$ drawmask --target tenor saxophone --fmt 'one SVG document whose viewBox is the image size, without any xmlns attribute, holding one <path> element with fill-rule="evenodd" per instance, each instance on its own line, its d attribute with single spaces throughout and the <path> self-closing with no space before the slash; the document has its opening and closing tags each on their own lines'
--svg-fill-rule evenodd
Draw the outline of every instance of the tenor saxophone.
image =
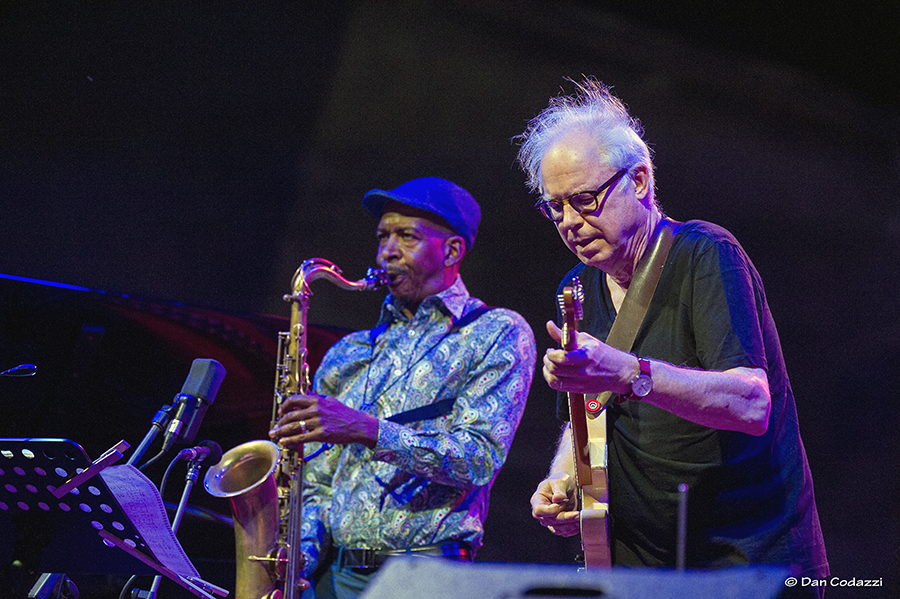
<svg viewBox="0 0 900 599">
<path fill-rule="evenodd" d="M 236 599 L 298 599 L 306 557 L 300 549 L 300 528 L 302 516 L 303 451 L 290 450 L 267 440 L 257 440 L 242 444 L 226 452 L 218 464 L 207 471 L 204 480 L 205 487 L 212 496 L 229 498 L 234 516 L 236 552 Z M 354 282 L 345 279 L 337 266 L 321 257 L 303 261 L 292 278 L 291 293 L 283 297 L 292 305 L 289 331 L 279 332 L 272 423 L 273 428 L 279 417 L 279 408 L 291 395 L 308 393 L 310 388 L 307 341 L 307 319 L 311 281 L 323 278 L 346 290 L 374 290 L 389 283 L 386 270 L 369 269 L 366 277 Z"/>
</svg>

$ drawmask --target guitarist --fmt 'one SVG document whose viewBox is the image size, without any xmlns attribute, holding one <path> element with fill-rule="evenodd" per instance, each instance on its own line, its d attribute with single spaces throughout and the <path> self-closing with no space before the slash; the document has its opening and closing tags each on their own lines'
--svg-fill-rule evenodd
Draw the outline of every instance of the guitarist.
<svg viewBox="0 0 900 599">
<path fill-rule="evenodd" d="M 655 198 L 654 167 L 639 124 L 602 83 L 590 78 L 578 84 L 575 95 L 555 98 L 520 137 L 519 159 L 531 188 L 541 195 L 536 207 L 555 225 L 563 242 L 582 262 L 564 278 L 561 289 L 578 276 L 584 288 L 583 320 L 574 350 L 549 349 L 543 359 L 543 375 L 551 388 L 571 394 L 613 393 L 604 413 L 607 421 L 610 533 L 612 564 L 675 567 L 678 550 L 679 485 L 686 484 L 690 494 L 684 540 L 687 568 L 708 568 L 750 563 L 781 564 L 796 568 L 798 575 L 820 580 L 829 574 L 809 469 L 798 428 L 796 409 L 775 327 L 757 271 L 735 238 L 721 227 L 702 221 L 687 221 L 678 228 L 645 315 L 637 324 L 631 351 L 614 348 L 604 342 L 635 280 L 635 273 L 665 218 Z M 580 533 L 570 427 L 567 423 L 549 474 L 531 498 L 532 515 L 556 535 L 569 536 Z M 549 321 L 547 331 L 558 344 L 561 340 L 560 327 Z M 794 587 L 799 596 L 818 596 L 818 588 Z M 559 413 L 568 421 L 568 403 L 561 401 Z"/>
</svg>

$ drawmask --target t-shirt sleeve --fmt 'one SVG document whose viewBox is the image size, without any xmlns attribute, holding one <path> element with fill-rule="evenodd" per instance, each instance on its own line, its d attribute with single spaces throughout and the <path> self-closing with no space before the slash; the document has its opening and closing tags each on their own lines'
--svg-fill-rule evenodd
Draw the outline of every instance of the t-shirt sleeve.
<svg viewBox="0 0 900 599">
<path fill-rule="evenodd" d="M 738 367 L 753 367 L 766 368 L 766 362 L 761 320 L 761 289 L 757 273 L 742 248 L 736 242 L 721 241 L 699 248 L 692 271 L 692 299 L 690 312 L 699 368 L 710 370 L 725 370 Z"/>
</svg>

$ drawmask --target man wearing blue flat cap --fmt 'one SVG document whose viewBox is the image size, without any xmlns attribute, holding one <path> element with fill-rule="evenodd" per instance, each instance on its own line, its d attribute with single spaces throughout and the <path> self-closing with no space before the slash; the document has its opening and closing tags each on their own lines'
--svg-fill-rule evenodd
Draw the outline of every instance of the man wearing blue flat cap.
<svg viewBox="0 0 900 599">
<path fill-rule="evenodd" d="M 461 261 L 474 245 L 480 219 L 480 206 L 464 188 L 439 177 L 413 179 L 391 190 L 372 189 L 362 198 L 365 209 L 380 220 L 376 229 L 378 265 L 390 274 L 389 290 L 375 328 L 350 334 L 331 347 L 317 370 L 313 384 L 314 394 L 294 396 L 283 404 L 282 416 L 269 435 L 287 447 L 303 446 L 308 456 L 331 445 L 306 464 L 301 546 L 311 559 L 306 572 L 316 583 L 303 597 L 350 599 L 359 595 L 381 564 L 393 555 L 406 554 L 472 560 L 482 541 L 490 489 L 507 455 L 526 402 L 537 357 L 532 329 L 519 314 L 505 308 L 490 308 L 469 294 L 459 273 Z"/>
</svg>

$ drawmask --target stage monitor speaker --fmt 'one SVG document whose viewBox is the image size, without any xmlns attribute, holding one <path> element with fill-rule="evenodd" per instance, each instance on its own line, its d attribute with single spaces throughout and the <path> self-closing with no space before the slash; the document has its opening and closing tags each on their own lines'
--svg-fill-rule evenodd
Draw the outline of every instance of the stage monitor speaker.
<svg viewBox="0 0 900 599">
<path fill-rule="evenodd" d="M 583 570 L 572 566 L 517 563 L 483 563 L 471 564 L 432 558 L 400 557 L 390 559 L 374 578 L 360 599 L 511 599 L 515 598 L 544 599 L 567 597 L 620 599 L 775 599 L 784 589 L 789 573 L 787 568 L 750 566 L 708 571 L 679 571 L 644 568 L 613 568 L 609 570 Z"/>
</svg>

